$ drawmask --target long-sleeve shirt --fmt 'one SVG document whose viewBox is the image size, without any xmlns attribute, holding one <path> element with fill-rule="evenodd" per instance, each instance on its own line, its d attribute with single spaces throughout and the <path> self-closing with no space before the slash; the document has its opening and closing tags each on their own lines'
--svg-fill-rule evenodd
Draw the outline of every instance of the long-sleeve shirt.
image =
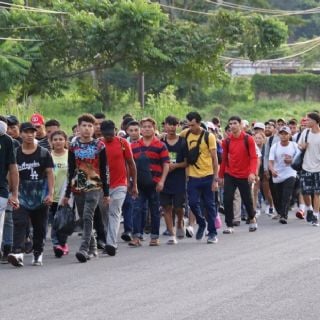
<svg viewBox="0 0 320 320">
<path fill-rule="evenodd" d="M 228 146 L 225 138 L 222 143 L 223 152 L 222 157 L 222 161 L 219 172 L 219 177 L 223 178 L 225 173 L 233 177 L 245 179 L 251 174 L 257 174 L 258 159 L 257 155 L 255 142 L 252 136 L 248 136 L 248 146 L 246 145 L 245 138 L 246 133 L 242 132 L 238 138 L 233 135 L 228 136 L 229 142 Z"/>
<path fill-rule="evenodd" d="M 65 197 L 70 197 L 70 193 L 89 192 L 87 191 L 102 189 L 105 196 L 109 196 L 109 185 L 107 179 L 107 158 L 103 142 L 95 139 L 87 143 L 82 143 L 79 138 L 72 142 L 69 148 L 68 159 L 68 180 Z"/>
</svg>

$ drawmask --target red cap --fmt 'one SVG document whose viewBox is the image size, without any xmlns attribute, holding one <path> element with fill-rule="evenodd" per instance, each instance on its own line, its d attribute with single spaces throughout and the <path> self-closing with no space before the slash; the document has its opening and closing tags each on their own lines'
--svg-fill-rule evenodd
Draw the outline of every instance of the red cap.
<svg viewBox="0 0 320 320">
<path fill-rule="evenodd" d="M 45 123 L 44 117 L 40 114 L 37 113 L 32 115 L 30 120 L 32 124 L 36 126 L 42 125 L 46 124 Z"/>
</svg>

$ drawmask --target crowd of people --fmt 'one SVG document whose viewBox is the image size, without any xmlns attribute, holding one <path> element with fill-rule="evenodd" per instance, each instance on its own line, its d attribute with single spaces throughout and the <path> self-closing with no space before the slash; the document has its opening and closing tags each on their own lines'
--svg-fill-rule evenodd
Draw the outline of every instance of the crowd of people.
<svg viewBox="0 0 320 320">
<path fill-rule="evenodd" d="M 222 234 L 232 234 L 241 223 L 247 223 L 249 232 L 257 232 L 258 226 L 257 219 L 262 210 L 283 225 L 288 223 L 288 212 L 297 205 L 296 217 L 305 220 L 312 226 L 319 226 L 320 162 L 320 116 L 318 112 L 310 112 L 301 120 L 270 119 L 265 122 L 250 123 L 237 116 L 230 117 L 224 129 L 217 117 L 205 123 L 198 112 L 189 112 L 183 120 L 169 114 L 158 129 L 155 120 L 149 117 L 138 120 L 129 114 L 124 116 L 119 128 L 102 113 L 80 115 L 72 129 L 72 136 L 67 136 L 56 119 L 46 121 L 41 114 L 33 114 L 28 122 L 20 123 L 15 115 L 0 116 L 0 227 L 1 261 L 19 267 L 24 266 L 24 254 L 33 253 L 32 265 L 39 266 L 43 264 L 43 250 L 49 230 L 54 254 L 58 259 L 69 253 L 68 240 L 69 233 L 57 227 L 58 213 L 67 207 L 77 219 L 75 228 L 81 237 L 81 243 L 75 255 L 79 262 L 84 263 L 102 254 L 113 256 L 117 255 L 119 236 L 122 221 L 123 229 L 120 238 L 134 248 L 140 247 L 146 239 L 146 233 L 150 234 L 150 246 L 160 246 L 160 220 L 163 215 L 166 227 L 167 244 L 173 245 L 185 237 L 195 237 L 199 242 L 205 237 L 208 244 L 218 244 L 218 230 L 221 226 L 221 215 L 226 219 Z M 303 165 L 298 169 L 292 164 L 298 159 Z"/>
</svg>

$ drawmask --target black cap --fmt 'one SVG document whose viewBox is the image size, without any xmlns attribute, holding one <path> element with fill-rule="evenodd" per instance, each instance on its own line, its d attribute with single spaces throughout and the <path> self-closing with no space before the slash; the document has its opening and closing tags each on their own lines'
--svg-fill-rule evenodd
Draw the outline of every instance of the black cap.
<svg viewBox="0 0 320 320">
<path fill-rule="evenodd" d="M 37 130 L 33 124 L 29 122 L 23 122 L 25 123 L 21 123 L 20 127 L 20 131 L 32 130 L 37 131 Z"/>
<path fill-rule="evenodd" d="M 8 115 L 10 116 L 6 116 L 7 122 L 8 122 L 8 126 L 14 125 L 18 125 L 19 123 L 19 122 L 16 116 L 12 115 Z"/>
<path fill-rule="evenodd" d="M 100 124 L 100 128 L 101 132 L 104 136 L 114 136 L 115 134 L 115 125 L 113 121 L 111 120 L 105 120 Z"/>
</svg>

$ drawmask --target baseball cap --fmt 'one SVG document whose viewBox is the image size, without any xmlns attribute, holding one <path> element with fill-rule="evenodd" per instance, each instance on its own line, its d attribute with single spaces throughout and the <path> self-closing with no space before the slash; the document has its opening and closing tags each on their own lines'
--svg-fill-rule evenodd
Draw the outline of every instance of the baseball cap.
<svg viewBox="0 0 320 320">
<path fill-rule="evenodd" d="M 34 123 L 28 122 L 23 122 L 25 123 L 21 123 L 20 127 L 20 131 L 32 130 L 37 131 L 37 130 L 33 124 Z"/>
<path fill-rule="evenodd" d="M 284 126 L 279 129 L 279 134 L 281 132 L 285 132 L 289 134 L 291 134 L 291 131 L 289 127 L 288 126 Z"/>
<path fill-rule="evenodd" d="M 216 128 L 214 124 L 211 122 L 210 121 L 206 122 L 206 124 L 207 128 L 213 130 L 213 132 Z"/>
<path fill-rule="evenodd" d="M 19 122 L 16 116 L 12 115 L 8 115 L 10 116 L 6 116 L 7 121 L 9 126 L 14 125 L 18 125 L 19 123 Z"/>
<path fill-rule="evenodd" d="M 38 113 L 36 113 L 32 115 L 30 121 L 34 126 L 38 126 L 46 124 L 45 123 L 44 117 L 40 114 Z"/>
<path fill-rule="evenodd" d="M 256 122 L 254 125 L 253 129 L 260 129 L 265 130 L 265 124 L 260 122 Z"/>
<path fill-rule="evenodd" d="M 115 125 L 113 121 L 111 120 L 104 120 L 100 125 L 100 129 L 102 134 L 106 136 L 114 136 L 115 134 Z"/>
</svg>

